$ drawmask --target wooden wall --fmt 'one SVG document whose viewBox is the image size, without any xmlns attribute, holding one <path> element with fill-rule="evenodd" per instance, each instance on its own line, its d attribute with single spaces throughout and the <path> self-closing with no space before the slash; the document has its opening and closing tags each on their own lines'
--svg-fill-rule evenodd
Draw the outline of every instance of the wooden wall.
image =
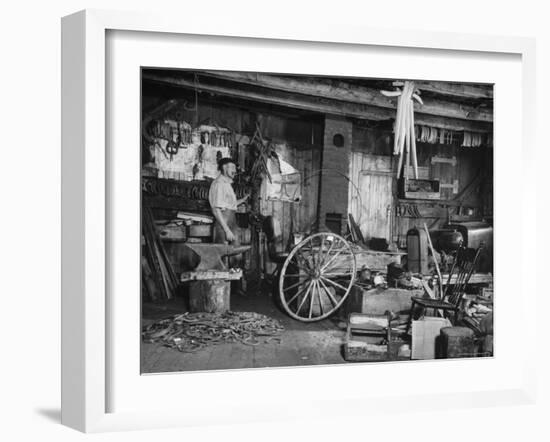
<svg viewBox="0 0 550 442">
<path fill-rule="evenodd" d="M 283 146 L 278 145 L 278 154 L 300 172 L 302 179 L 302 200 L 298 203 L 271 201 L 262 201 L 261 210 L 263 215 L 271 215 L 277 220 L 281 229 L 281 236 L 277 238 L 276 245 L 278 250 L 284 250 L 287 243 L 292 233 L 303 232 L 308 234 L 314 231 L 317 223 L 319 190 L 319 181 L 320 177 L 319 170 L 321 166 L 321 148 L 301 149 L 288 144 Z"/>
<path fill-rule="evenodd" d="M 436 228 L 445 223 L 449 216 L 457 217 L 466 215 L 466 208 L 472 209 L 472 219 L 492 215 L 492 149 L 484 147 L 468 148 L 452 145 L 417 143 L 417 152 L 420 177 L 439 180 L 441 184 L 451 185 L 457 180 L 458 184 L 456 194 L 451 187 L 441 188 L 441 199 L 436 201 L 399 199 L 397 192 L 397 183 L 395 179 L 392 189 L 395 208 L 392 213 L 392 240 L 403 246 L 407 231 L 416 226 L 420 227 L 425 223 L 432 228 Z M 368 158 L 385 157 L 392 158 L 393 135 L 389 129 L 368 128 L 358 126 L 354 127 L 353 143 L 354 157 L 363 156 L 364 162 L 368 162 Z M 455 165 L 443 162 L 433 162 L 434 159 L 452 160 L 454 156 Z M 376 192 L 369 192 L 361 198 L 377 198 Z M 396 161 L 390 160 L 392 164 L 392 174 L 396 176 Z M 372 231 L 378 231 L 376 220 L 372 220 Z M 357 175 L 354 179 L 357 185 L 358 170 L 354 170 L 350 174 Z M 369 230 L 368 221 L 363 220 L 364 229 Z"/>
</svg>

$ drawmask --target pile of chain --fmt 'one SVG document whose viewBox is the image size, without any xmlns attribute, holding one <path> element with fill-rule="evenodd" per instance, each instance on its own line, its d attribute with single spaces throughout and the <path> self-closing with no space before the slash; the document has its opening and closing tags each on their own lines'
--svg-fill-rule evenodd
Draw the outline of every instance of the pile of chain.
<svg viewBox="0 0 550 442">
<path fill-rule="evenodd" d="M 284 331 L 284 327 L 278 321 L 258 313 L 248 312 L 229 312 L 222 314 L 200 313 L 186 313 L 156 322 L 144 328 L 142 335 L 144 341 L 160 343 L 186 353 L 191 353 L 199 351 L 211 345 L 238 342 L 247 345 L 258 345 L 262 343 L 281 342 L 280 334 Z"/>
</svg>

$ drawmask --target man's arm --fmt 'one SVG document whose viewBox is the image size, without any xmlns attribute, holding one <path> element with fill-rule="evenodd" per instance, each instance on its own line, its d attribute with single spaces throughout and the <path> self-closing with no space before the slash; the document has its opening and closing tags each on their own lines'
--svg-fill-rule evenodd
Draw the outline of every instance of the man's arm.
<svg viewBox="0 0 550 442">
<path fill-rule="evenodd" d="M 238 206 L 246 202 L 248 199 L 250 195 L 248 193 L 244 195 L 243 198 L 237 200 L 237 206 Z"/>
<path fill-rule="evenodd" d="M 221 208 L 223 204 L 224 200 L 224 191 L 223 187 L 219 182 L 215 180 L 211 185 L 209 192 L 209 197 L 208 197 L 212 212 L 216 220 L 221 226 L 225 233 L 226 239 L 229 243 L 235 240 L 235 236 L 229 227 L 223 215 Z"/>
</svg>

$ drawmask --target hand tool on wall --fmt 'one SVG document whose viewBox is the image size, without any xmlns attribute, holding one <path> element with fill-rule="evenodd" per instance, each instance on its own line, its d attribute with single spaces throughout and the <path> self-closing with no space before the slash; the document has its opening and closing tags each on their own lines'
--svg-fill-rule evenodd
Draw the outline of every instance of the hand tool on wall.
<svg viewBox="0 0 550 442">
<path fill-rule="evenodd" d="M 150 122 L 171 110 L 177 105 L 177 100 L 173 99 L 165 102 L 148 112 L 144 113 L 142 123 L 142 134 L 145 139 L 153 144 L 154 141 L 147 132 L 147 128 Z"/>
<path fill-rule="evenodd" d="M 173 157 L 174 154 L 175 156 L 178 152 L 179 148 L 177 144 L 171 140 L 169 140 L 167 145 L 166 146 L 166 151 L 170 156 L 170 161 L 172 161 Z"/>
</svg>

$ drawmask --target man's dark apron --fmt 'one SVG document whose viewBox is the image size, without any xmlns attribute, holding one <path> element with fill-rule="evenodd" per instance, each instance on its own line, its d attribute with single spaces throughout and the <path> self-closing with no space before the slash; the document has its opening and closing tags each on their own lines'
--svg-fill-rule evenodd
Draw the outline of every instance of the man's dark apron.
<svg viewBox="0 0 550 442">
<path fill-rule="evenodd" d="M 227 209 L 221 210 L 221 214 L 228 226 L 235 236 L 235 240 L 230 245 L 239 246 L 240 244 L 239 231 L 236 218 L 236 211 Z M 226 234 L 221 224 L 216 221 L 213 228 L 213 243 L 227 244 Z M 229 267 L 236 267 L 241 263 L 242 259 L 241 255 L 238 255 L 229 257 Z"/>
</svg>

